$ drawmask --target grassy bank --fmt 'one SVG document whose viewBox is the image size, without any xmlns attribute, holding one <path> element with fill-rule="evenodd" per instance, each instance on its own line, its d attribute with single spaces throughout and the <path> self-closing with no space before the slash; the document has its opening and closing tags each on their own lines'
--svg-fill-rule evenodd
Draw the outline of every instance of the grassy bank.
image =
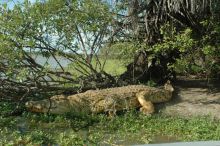
<svg viewBox="0 0 220 146">
<path fill-rule="evenodd" d="M 220 121 L 214 120 L 207 117 L 199 117 L 187 119 L 176 117 L 168 117 L 163 115 L 157 114 L 150 116 L 145 116 L 136 111 L 129 111 L 117 116 L 110 118 L 105 115 L 85 116 L 72 116 L 72 114 L 60 116 L 40 114 L 23 113 L 23 115 L 18 117 L 9 117 L 5 118 L 1 116 L 0 119 L 0 145 L 6 145 L 23 144 L 27 145 L 42 144 L 76 145 L 90 145 L 107 144 L 111 145 L 114 144 L 122 144 L 126 145 L 133 144 L 156 143 L 163 142 L 165 137 L 169 141 L 186 141 L 209 140 L 220 140 Z"/>
<path fill-rule="evenodd" d="M 103 70 L 108 73 L 114 76 L 120 75 L 121 74 L 126 71 L 126 64 L 129 64 L 126 62 L 130 62 L 127 60 L 128 61 L 116 59 L 107 59 L 107 60 L 100 58 L 99 62 L 98 62 L 95 60 L 92 61 L 92 64 L 94 68 L 98 71 L 100 71 L 99 65 L 103 66 L 104 63 L 104 67 Z M 66 70 L 72 73 L 75 77 L 77 77 L 83 74 L 80 73 L 76 70 L 73 68 L 80 68 L 77 63 L 71 63 L 71 65 L 70 63 L 66 69 L 68 69 Z M 89 69 L 85 67 L 86 70 L 89 71 Z M 80 69 L 82 72 L 84 71 Z"/>
</svg>

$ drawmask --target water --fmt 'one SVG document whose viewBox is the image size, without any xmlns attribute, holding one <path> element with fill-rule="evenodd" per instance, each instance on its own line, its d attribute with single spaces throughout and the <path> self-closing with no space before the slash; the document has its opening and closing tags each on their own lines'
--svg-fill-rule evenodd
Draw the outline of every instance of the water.
<svg viewBox="0 0 220 146">
<path fill-rule="evenodd" d="M 153 138 L 151 143 L 153 144 L 160 143 L 166 143 L 175 142 L 179 142 L 178 138 L 174 136 L 162 135 L 155 135 Z"/>
<path fill-rule="evenodd" d="M 54 69 L 59 68 L 60 68 L 59 64 L 57 62 L 52 56 L 48 57 L 45 57 L 41 55 L 38 55 L 34 56 L 33 54 L 32 58 L 38 63 L 43 66 L 45 65 L 49 65 L 49 67 Z M 66 67 L 72 62 L 64 57 L 60 56 L 56 56 L 56 58 L 58 61 L 62 66 L 63 67 L 65 68 Z"/>
</svg>

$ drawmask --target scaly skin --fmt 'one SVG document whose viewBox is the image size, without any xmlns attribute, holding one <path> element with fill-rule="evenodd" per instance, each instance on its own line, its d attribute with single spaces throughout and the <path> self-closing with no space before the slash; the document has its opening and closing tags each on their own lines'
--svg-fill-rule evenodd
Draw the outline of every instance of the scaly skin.
<svg viewBox="0 0 220 146">
<path fill-rule="evenodd" d="M 133 85 L 121 87 L 111 88 L 99 90 L 89 90 L 83 93 L 68 96 L 62 95 L 57 95 L 53 96 L 49 99 L 46 99 L 38 101 L 30 101 L 25 104 L 27 109 L 32 112 L 48 113 L 58 114 L 62 114 L 70 112 L 78 113 L 91 114 L 95 114 L 104 112 L 108 112 L 111 115 L 116 113 L 116 111 L 120 111 L 129 109 L 133 109 L 140 108 L 140 111 L 146 114 L 150 114 L 154 112 L 154 107 L 153 103 L 159 103 L 169 101 L 171 98 L 174 90 L 172 86 L 169 81 L 164 85 L 164 89 L 160 89 L 158 88 L 141 85 Z"/>
</svg>

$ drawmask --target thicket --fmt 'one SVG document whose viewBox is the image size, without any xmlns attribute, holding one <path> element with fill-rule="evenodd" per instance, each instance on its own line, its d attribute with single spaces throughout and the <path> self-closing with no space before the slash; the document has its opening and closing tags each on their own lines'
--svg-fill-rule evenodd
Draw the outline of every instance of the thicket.
<svg viewBox="0 0 220 146">
<path fill-rule="evenodd" d="M 146 53 L 146 60 L 151 64 L 156 61 L 152 74 L 156 75 L 153 77 L 148 75 L 151 74 L 149 68 L 145 67 L 145 70 L 149 70 L 149 72 L 142 74 L 149 80 L 153 79 L 154 81 L 163 80 L 167 78 L 175 78 L 175 74 L 188 75 L 192 74 L 202 78 L 215 78 L 219 79 L 219 64 L 220 66 L 219 57 L 219 38 L 220 34 L 219 23 L 219 11 L 220 5 L 219 1 L 211 1 L 207 0 L 203 1 L 196 1 L 180 0 L 174 1 L 170 0 L 154 1 L 144 1 L 136 0 L 128 1 L 124 0 L 123 3 L 118 3 L 119 7 L 127 11 L 126 20 L 122 26 L 130 33 L 124 33 L 123 38 L 121 33 L 113 46 L 113 50 L 120 50 L 121 56 L 125 58 L 126 54 L 134 54 L 138 50 Z M 157 75 L 155 74 L 161 69 L 164 73 Z M 120 18 L 125 16 L 123 13 Z M 132 64 L 136 65 L 135 62 Z"/>
</svg>

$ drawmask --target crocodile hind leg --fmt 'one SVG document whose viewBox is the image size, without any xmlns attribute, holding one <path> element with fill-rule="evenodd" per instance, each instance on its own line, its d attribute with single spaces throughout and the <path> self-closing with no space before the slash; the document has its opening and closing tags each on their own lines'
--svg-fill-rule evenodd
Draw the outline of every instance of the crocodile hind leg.
<svg viewBox="0 0 220 146">
<path fill-rule="evenodd" d="M 143 91 L 141 92 L 136 95 L 139 102 L 141 106 L 140 111 L 145 114 L 148 115 L 153 113 L 154 111 L 154 106 L 152 102 L 145 99 L 144 94 L 145 96 L 145 91 Z"/>
</svg>

